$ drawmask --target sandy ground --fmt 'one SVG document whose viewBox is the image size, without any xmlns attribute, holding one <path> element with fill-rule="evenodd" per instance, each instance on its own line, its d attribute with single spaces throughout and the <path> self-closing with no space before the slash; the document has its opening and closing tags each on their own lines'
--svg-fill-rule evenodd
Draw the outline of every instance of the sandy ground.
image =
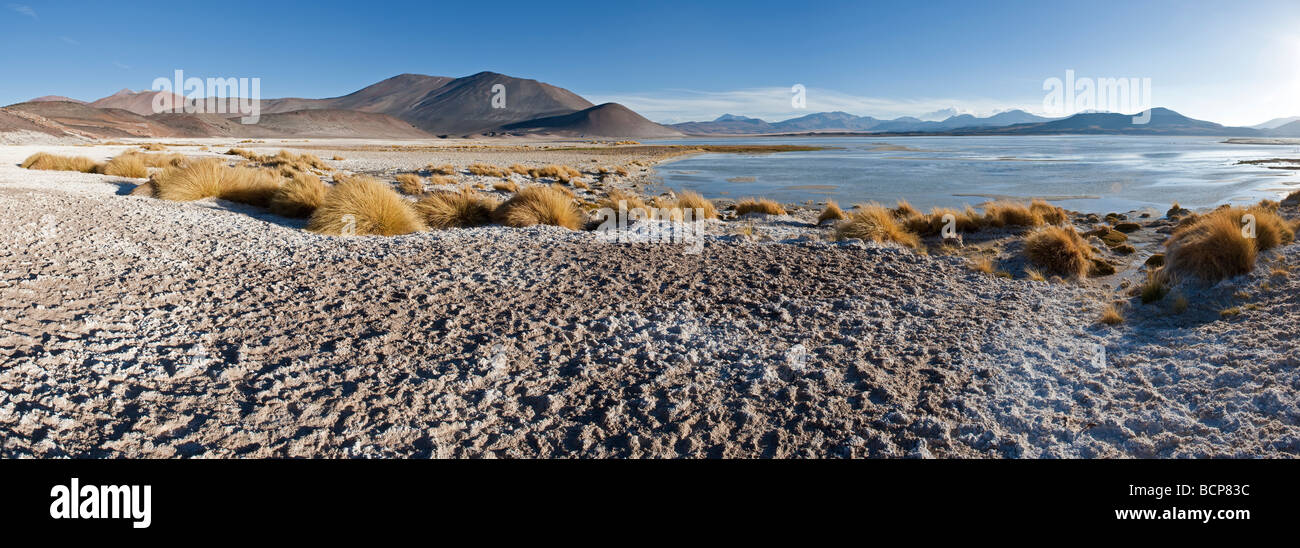
<svg viewBox="0 0 1300 548">
<path fill-rule="evenodd" d="M 609 242 L 595 234 L 554 228 L 446 230 L 393 238 L 334 238 L 304 232 L 299 223 L 224 202 L 171 203 L 124 195 L 137 181 L 75 173 L 32 172 L 14 165 L 35 150 L 82 153 L 103 160 L 122 147 L 2 147 L 0 156 L 0 455 L 11 457 L 381 457 L 1121 457 L 1294 456 L 1300 453 L 1300 378 L 1292 333 L 1300 312 L 1300 278 L 1270 277 L 1267 269 L 1208 288 L 1181 288 L 1193 305 L 1180 315 L 1158 306 L 1129 305 L 1127 321 L 1114 328 L 1096 325 L 1106 287 L 1009 280 L 972 272 L 957 257 L 925 256 L 889 246 L 829 242 L 787 229 L 802 222 L 794 217 L 762 223 L 777 236 L 761 243 L 716 232 L 694 256 L 677 244 Z M 1300 269 L 1300 247 L 1289 246 L 1263 259 Z M 1249 302 L 1240 315 L 1221 319 L 1219 309 Z M 449 151 L 409 160 L 429 164 Z"/>
</svg>

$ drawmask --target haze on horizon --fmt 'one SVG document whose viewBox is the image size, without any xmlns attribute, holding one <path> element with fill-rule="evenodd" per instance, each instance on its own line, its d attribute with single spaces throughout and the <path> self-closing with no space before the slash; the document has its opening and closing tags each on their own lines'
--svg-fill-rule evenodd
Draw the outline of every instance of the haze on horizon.
<svg viewBox="0 0 1300 548">
<path fill-rule="evenodd" d="M 1232 125 L 1251 125 L 1300 112 L 1300 3 L 1268 0 L 1230 7 L 1211 1 L 1105 2 L 1065 5 L 1015 1 L 992 4 L 949 1 L 918 3 L 819 2 L 806 6 L 780 2 L 567 2 L 559 5 L 509 1 L 471 4 L 400 1 L 358 8 L 355 3 L 327 0 L 308 8 L 238 0 L 221 6 L 172 4 L 165 9 L 130 8 L 97 2 L 19 2 L 5 4 L 0 29 L 8 54 L 0 63 L 0 104 L 10 104 L 49 94 L 92 100 L 124 88 L 147 89 L 154 79 L 181 70 L 195 77 L 261 77 L 263 97 L 336 97 L 403 72 L 460 77 L 486 70 L 560 85 L 596 102 L 617 101 L 658 122 L 709 120 L 725 113 L 779 120 L 816 112 L 838 110 L 881 118 L 968 113 L 983 115 L 1015 108 L 1042 114 L 1043 80 L 1064 77 L 1067 69 L 1089 78 L 1151 78 L 1151 105 L 1170 108 L 1190 117 Z M 792 108 L 789 89 L 797 83 L 807 87 L 807 108 Z"/>
</svg>

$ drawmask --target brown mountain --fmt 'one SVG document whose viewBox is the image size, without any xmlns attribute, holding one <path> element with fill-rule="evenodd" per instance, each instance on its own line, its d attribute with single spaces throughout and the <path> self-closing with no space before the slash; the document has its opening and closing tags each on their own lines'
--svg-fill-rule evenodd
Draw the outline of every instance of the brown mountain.
<svg viewBox="0 0 1300 548">
<path fill-rule="evenodd" d="M 82 104 L 87 102 L 67 97 L 55 95 L 48 95 L 31 99 L 27 102 L 70 102 Z"/>
<path fill-rule="evenodd" d="M 680 131 L 652 122 L 624 106 L 616 103 L 607 103 L 572 113 L 542 118 L 500 126 L 503 132 L 573 137 L 622 137 L 655 138 L 683 136 Z"/>
<path fill-rule="evenodd" d="M 165 93 L 160 91 L 146 91 L 134 92 L 128 89 L 124 89 L 112 95 L 93 101 L 88 105 L 96 108 L 121 109 L 143 116 L 148 116 L 154 114 L 153 105 L 154 98 L 158 95 Z M 183 99 L 181 95 L 173 94 L 174 105 L 183 105 Z"/>
<path fill-rule="evenodd" d="M 88 104 L 53 100 L 23 103 L 11 107 L 45 117 L 70 128 L 105 137 L 301 136 L 327 137 L 416 138 L 504 134 L 539 134 L 563 136 L 650 137 L 682 135 L 675 130 L 654 123 L 619 105 L 610 103 L 598 107 L 573 92 L 537 80 L 516 78 L 489 71 L 460 78 L 402 74 L 340 97 L 321 99 L 295 98 L 266 99 L 261 102 L 261 120 L 256 125 L 237 124 L 237 108 L 209 114 L 153 113 L 153 102 L 163 92 L 123 90 Z M 237 99 L 222 99 L 229 106 Z M 173 93 L 177 105 L 184 100 Z"/>
</svg>

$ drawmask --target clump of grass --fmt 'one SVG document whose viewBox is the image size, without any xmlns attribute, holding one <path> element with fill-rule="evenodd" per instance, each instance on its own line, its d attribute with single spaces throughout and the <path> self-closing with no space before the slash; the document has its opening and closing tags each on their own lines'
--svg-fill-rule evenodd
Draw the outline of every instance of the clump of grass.
<svg viewBox="0 0 1300 548">
<path fill-rule="evenodd" d="M 1270 277 L 1287 277 L 1290 273 L 1290 268 L 1286 265 L 1275 265 L 1270 268 Z"/>
<path fill-rule="evenodd" d="M 1118 308 L 1113 304 L 1107 304 L 1103 310 L 1099 318 L 1099 322 L 1108 325 L 1115 325 L 1123 322 L 1124 318 Z"/>
<path fill-rule="evenodd" d="M 941 233 L 947 223 L 944 218 L 947 214 L 953 216 L 954 229 L 959 232 L 971 232 L 978 231 L 983 224 L 983 218 L 968 206 L 962 211 L 950 208 L 934 208 L 926 215 L 916 215 L 905 219 L 905 226 L 910 230 L 922 236 L 933 236 Z"/>
<path fill-rule="evenodd" d="M 1175 314 L 1182 314 L 1188 309 L 1189 303 L 1187 297 L 1180 294 L 1174 298 L 1171 304 L 1171 311 Z"/>
<path fill-rule="evenodd" d="M 1043 282 L 1047 281 L 1045 276 L 1039 270 L 1031 268 L 1026 268 L 1025 272 L 1027 279 L 1037 282 Z"/>
<path fill-rule="evenodd" d="M 1224 208 L 1199 217 L 1194 221 L 1175 230 L 1167 242 L 1166 262 L 1169 273 L 1179 277 L 1194 277 L 1209 283 L 1250 272 L 1254 266 L 1261 243 L 1272 243 L 1282 237 L 1280 233 L 1272 232 L 1271 220 L 1265 220 L 1263 215 L 1257 215 L 1256 238 L 1248 238 L 1243 235 L 1241 220 L 1246 211 L 1239 208 Z"/>
<path fill-rule="evenodd" d="M 106 175 L 133 178 L 147 178 L 149 174 L 148 166 L 144 158 L 145 155 L 134 151 L 128 151 L 108 161 L 101 169 L 102 173 Z"/>
<path fill-rule="evenodd" d="M 517 192 L 519 188 L 515 182 L 511 181 L 501 181 L 493 184 L 493 189 L 497 191 L 506 192 Z"/>
<path fill-rule="evenodd" d="M 536 185 L 523 188 L 495 210 L 494 217 L 501 224 L 514 227 L 525 227 L 540 224 L 560 226 L 574 230 L 579 228 L 583 219 L 581 213 L 574 204 L 573 196 L 561 187 Z"/>
<path fill-rule="evenodd" d="M 242 157 L 248 160 L 256 162 L 261 160 L 262 156 L 250 150 L 239 148 L 231 148 L 224 154 L 229 155 L 233 155 Z"/>
<path fill-rule="evenodd" d="M 100 167 L 96 162 L 88 158 L 79 156 L 75 157 L 63 156 L 40 152 L 27 157 L 20 165 L 23 169 L 58 171 L 73 171 L 85 173 L 95 173 L 99 171 Z"/>
<path fill-rule="evenodd" d="M 152 181 L 148 181 L 136 186 L 130 193 L 131 196 L 149 197 L 151 198 L 156 196 L 156 187 Z"/>
<path fill-rule="evenodd" d="M 344 179 L 326 192 L 323 200 L 310 217 L 307 229 L 321 234 L 338 235 L 348 232 L 357 235 L 402 235 L 422 230 L 426 227 L 420 216 L 411 205 L 389 186 L 375 179 L 364 176 L 355 176 Z"/>
<path fill-rule="evenodd" d="M 439 229 L 479 226 L 489 224 L 493 213 L 500 204 L 497 200 L 477 192 L 468 187 L 462 187 L 459 191 L 451 192 L 445 191 L 429 194 L 416 203 L 415 207 L 429 227 Z"/>
<path fill-rule="evenodd" d="M 155 152 L 160 151 L 166 150 L 167 148 L 165 145 L 157 143 L 149 143 L 139 146 L 142 150 Z"/>
<path fill-rule="evenodd" d="M 1167 274 L 1161 269 L 1156 269 L 1147 272 L 1146 280 L 1138 289 L 1138 293 L 1142 302 L 1145 304 L 1159 301 L 1165 298 L 1169 291 L 1168 278 Z"/>
<path fill-rule="evenodd" d="M 153 177 L 156 197 L 171 201 L 192 201 L 212 197 L 259 206 L 266 206 L 280 185 L 280 179 L 270 171 L 240 167 L 230 168 L 213 158 L 189 163 L 183 166 L 169 168 Z"/>
<path fill-rule="evenodd" d="M 424 193 L 424 183 L 422 178 L 417 175 L 409 173 L 404 173 L 396 176 L 395 179 L 398 184 L 398 190 L 403 194 L 417 196 Z"/>
<path fill-rule="evenodd" d="M 1035 199 L 1031 201 L 1029 208 L 1032 215 L 1036 215 L 1043 223 L 1056 225 L 1063 224 L 1067 219 L 1067 215 L 1064 209 L 1057 206 L 1052 205 L 1045 201 L 1040 199 Z"/>
<path fill-rule="evenodd" d="M 221 182 L 221 188 L 217 197 L 224 200 L 264 207 L 268 207 L 272 198 L 282 185 L 283 179 L 273 170 L 247 168 L 243 167 L 227 168 L 223 166 L 224 170 Z"/>
<path fill-rule="evenodd" d="M 429 178 L 429 185 L 455 185 L 457 182 L 456 178 L 451 176 L 437 175 L 431 175 Z"/>
<path fill-rule="evenodd" d="M 424 169 L 433 175 L 440 175 L 449 176 L 457 174 L 454 166 L 450 164 L 437 165 L 431 164 Z"/>
<path fill-rule="evenodd" d="M 817 219 L 817 224 L 820 225 L 832 221 L 844 220 L 846 217 L 845 213 L 841 210 L 837 203 L 833 201 L 828 201 L 825 207 Z"/>
<path fill-rule="evenodd" d="M 894 214 L 901 219 L 905 219 L 920 215 L 920 212 L 913 207 L 907 200 L 899 200 L 893 210 Z"/>
<path fill-rule="evenodd" d="M 620 189 L 613 189 L 602 199 L 597 203 L 598 207 L 618 211 L 620 202 L 624 202 L 625 210 L 630 211 L 636 209 L 640 209 L 649 212 L 649 208 L 643 199 L 639 196 Z"/>
<path fill-rule="evenodd" d="M 1045 223 L 1042 215 L 1021 203 L 1003 201 L 995 202 L 985 206 L 985 216 L 987 224 L 997 227 L 1011 226 L 1026 227 L 1036 227 Z"/>
<path fill-rule="evenodd" d="M 1048 226 L 1026 236 L 1024 251 L 1028 261 L 1044 269 L 1048 272 L 1066 277 L 1084 278 L 1092 264 L 1092 250 L 1079 234 L 1069 227 Z"/>
<path fill-rule="evenodd" d="M 518 163 L 514 163 L 507 169 L 512 173 L 525 176 L 528 176 L 530 168 Z"/>
<path fill-rule="evenodd" d="M 718 218 L 718 212 L 713 203 L 697 192 L 691 191 L 683 191 L 677 194 L 677 198 L 674 207 L 684 210 L 692 210 L 693 219 L 697 220 Z"/>
<path fill-rule="evenodd" d="M 840 240 L 856 238 L 869 241 L 884 242 L 895 242 L 914 249 L 919 247 L 920 239 L 917 235 L 905 229 L 894 215 L 893 211 L 877 204 L 869 204 L 857 208 L 847 215 L 847 219 L 836 226 L 836 238 Z"/>
<path fill-rule="evenodd" d="M 468 166 L 467 170 L 470 174 L 482 176 L 499 177 L 503 178 L 508 177 L 510 173 L 506 170 L 496 166 L 480 163 L 473 163 Z"/>
<path fill-rule="evenodd" d="M 334 155 L 331 159 L 333 161 L 345 161 L 344 157 L 338 155 Z"/>
<path fill-rule="evenodd" d="M 971 258 L 967 265 L 974 271 L 987 274 L 993 274 L 995 270 L 994 262 L 990 257 L 982 256 L 983 257 Z"/>
<path fill-rule="evenodd" d="M 751 213 L 760 213 L 770 215 L 785 215 L 787 213 L 781 205 L 774 201 L 766 198 L 761 199 L 747 198 L 737 203 L 735 207 L 736 216 L 742 216 Z"/>
<path fill-rule="evenodd" d="M 583 174 L 578 170 L 569 166 L 559 165 L 548 165 L 541 168 L 529 169 L 528 174 L 534 178 L 540 178 L 544 177 L 556 179 L 561 182 L 568 183 L 575 179 L 580 178 Z"/>
<path fill-rule="evenodd" d="M 278 189 L 271 198 L 268 206 L 271 212 L 282 216 L 296 218 L 308 218 L 320 206 L 324 199 L 327 190 L 320 178 L 312 174 L 298 174 Z"/>
</svg>

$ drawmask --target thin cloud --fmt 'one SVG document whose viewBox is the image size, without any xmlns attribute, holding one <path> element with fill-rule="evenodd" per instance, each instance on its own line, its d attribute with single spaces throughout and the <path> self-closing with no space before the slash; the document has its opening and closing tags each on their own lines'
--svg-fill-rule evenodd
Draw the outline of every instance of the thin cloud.
<svg viewBox="0 0 1300 548">
<path fill-rule="evenodd" d="M 35 10 L 31 7 L 26 5 L 15 4 L 7 4 L 8 9 L 23 15 L 29 16 L 34 19 L 38 19 L 38 16 Z"/>
<path fill-rule="evenodd" d="M 59 38 L 63 41 L 71 45 L 78 46 L 82 44 L 74 39 L 67 36 L 60 36 Z"/>
<path fill-rule="evenodd" d="M 124 64 L 114 60 L 113 65 L 120 69 L 127 70 L 131 70 L 132 68 L 131 66 L 127 65 Z"/>
<path fill-rule="evenodd" d="M 589 96 L 595 103 L 618 102 L 651 119 L 665 123 L 711 120 L 725 113 L 761 118 L 768 121 L 778 121 L 818 112 L 841 111 L 856 115 L 888 119 L 904 116 L 915 116 L 949 110 L 980 115 L 988 115 L 1015 108 L 1031 111 L 1031 107 L 984 99 L 930 98 L 904 100 L 854 95 L 824 89 L 808 88 L 806 92 L 806 108 L 795 109 L 791 103 L 791 88 L 770 87 L 715 92 L 679 89 L 637 94 L 593 94 Z"/>
</svg>

